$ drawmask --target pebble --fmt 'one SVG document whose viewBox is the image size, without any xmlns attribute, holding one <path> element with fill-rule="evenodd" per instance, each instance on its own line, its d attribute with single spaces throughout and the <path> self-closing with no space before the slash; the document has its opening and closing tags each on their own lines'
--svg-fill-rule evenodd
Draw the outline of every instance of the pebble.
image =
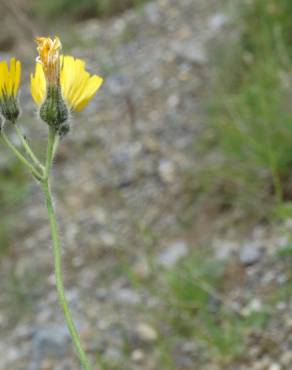
<svg viewBox="0 0 292 370">
<path fill-rule="evenodd" d="M 209 28 L 212 33 L 216 32 L 222 28 L 229 20 L 228 16 L 225 14 L 221 12 L 219 12 L 215 14 L 209 19 Z"/>
<path fill-rule="evenodd" d="M 122 288 L 113 293 L 113 300 L 118 303 L 120 304 L 127 305 L 133 305 L 133 306 L 137 305 L 141 303 L 141 299 L 139 295 L 134 291 L 128 288 Z"/>
<path fill-rule="evenodd" d="M 253 313 L 257 312 L 261 312 L 263 305 L 261 300 L 257 298 L 253 298 L 246 307 L 242 309 L 242 314 L 246 316 L 247 316 Z"/>
<path fill-rule="evenodd" d="M 288 365 L 291 369 L 292 365 L 292 351 L 286 350 L 288 351 L 286 351 L 281 355 L 280 359 L 280 363 L 284 366 L 288 367 Z"/>
<path fill-rule="evenodd" d="M 33 345 L 31 361 L 29 369 L 32 370 L 36 370 L 40 369 L 43 361 L 47 356 L 51 356 L 61 358 L 65 356 L 68 350 L 68 346 L 71 340 L 69 332 L 65 324 L 61 326 L 53 326 L 39 329 L 34 333 L 33 338 Z"/>
<path fill-rule="evenodd" d="M 248 243 L 241 247 L 239 254 L 239 258 L 240 262 L 242 265 L 247 267 L 255 264 L 260 261 L 263 253 L 262 254 L 262 249 L 255 245 Z"/>
<path fill-rule="evenodd" d="M 271 360 L 266 356 L 262 358 L 263 359 L 257 360 L 254 364 L 254 365 L 253 369 L 256 370 L 265 370 L 269 369 L 270 363 L 271 365 Z"/>
<path fill-rule="evenodd" d="M 166 249 L 161 252 L 158 257 L 158 263 L 164 267 L 167 268 L 171 268 L 177 264 L 183 257 L 187 256 L 188 252 L 188 247 L 187 243 L 183 240 L 178 240 L 169 245 Z"/>
<path fill-rule="evenodd" d="M 158 24 L 160 20 L 160 16 L 158 8 L 156 3 L 154 2 L 149 2 L 151 3 L 147 3 L 144 7 L 144 11 L 150 23 L 154 25 Z"/>
<path fill-rule="evenodd" d="M 116 241 L 115 237 L 112 233 L 105 231 L 101 231 L 99 235 L 101 243 L 106 247 L 113 247 L 115 245 Z"/>
<path fill-rule="evenodd" d="M 139 323 L 137 326 L 136 331 L 139 338 L 140 339 L 145 342 L 149 343 L 154 342 L 158 339 L 158 334 L 156 330 L 151 326 L 149 324 L 143 323 Z"/>
<path fill-rule="evenodd" d="M 36 331 L 33 336 L 33 346 L 35 351 L 39 352 L 43 354 L 50 354 L 62 356 L 67 352 L 68 346 L 70 342 L 70 334 L 65 324 L 60 326 L 54 326 L 47 328 L 43 328 Z"/>
<path fill-rule="evenodd" d="M 174 182 L 176 178 L 176 172 L 174 163 L 172 161 L 165 159 L 161 159 L 158 166 L 158 171 L 161 179 L 164 183 L 169 184 Z"/>
<path fill-rule="evenodd" d="M 178 58 L 180 58 L 184 61 L 187 61 L 191 63 L 200 65 L 204 65 L 206 64 L 208 60 L 206 52 L 203 47 L 202 44 L 196 41 L 192 40 L 187 40 L 182 42 L 180 41 L 174 41 L 172 47 Z"/>
<path fill-rule="evenodd" d="M 275 363 L 273 363 L 269 368 L 269 370 L 282 370 L 282 368 L 279 364 Z"/>
<path fill-rule="evenodd" d="M 131 356 L 132 360 L 136 362 L 140 362 L 144 360 L 145 356 L 145 354 L 142 349 L 136 349 L 132 352 Z"/>
<path fill-rule="evenodd" d="M 236 250 L 237 246 L 238 245 L 234 242 L 232 241 L 217 239 L 219 240 L 215 240 L 213 245 L 216 257 L 217 258 L 221 260 L 227 260 L 232 257 L 232 256 Z"/>
</svg>

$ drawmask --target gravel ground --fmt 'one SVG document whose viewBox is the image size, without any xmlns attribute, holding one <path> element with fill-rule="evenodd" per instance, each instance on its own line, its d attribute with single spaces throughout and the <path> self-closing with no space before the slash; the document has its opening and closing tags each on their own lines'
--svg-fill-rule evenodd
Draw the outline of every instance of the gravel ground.
<svg viewBox="0 0 292 370">
<path fill-rule="evenodd" d="M 67 296 L 86 348 L 93 363 L 102 357 L 105 369 L 158 370 L 206 370 L 280 370 L 291 369 L 292 355 L 289 339 L 292 326 L 289 303 L 284 300 L 277 303 L 277 313 L 269 322 L 266 332 L 252 331 L 247 336 L 247 351 L 236 361 L 223 362 L 215 356 L 206 358 L 199 344 L 188 341 L 180 341 L 168 364 L 161 362 L 161 348 L 167 327 L 158 314 L 163 303 L 143 282 L 156 281 L 159 285 L 160 271 L 153 267 L 151 260 L 163 269 L 172 268 L 195 249 L 199 240 L 209 240 L 219 258 L 227 262 L 226 279 L 230 283 L 225 302 L 244 315 L 262 308 L 265 297 L 288 279 L 284 263 L 276 263 L 275 253 L 279 245 L 285 245 L 286 239 L 281 237 L 282 227 L 272 231 L 266 226 L 258 226 L 239 241 L 237 231 L 222 234 L 215 233 L 221 221 L 188 219 L 186 224 L 185 172 L 195 171 L 201 160 L 195 157 L 194 143 L 204 121 L 204 99 L 209 72 L 208 45 L 221 31 L 227 19 L 217 1 L 189 0 L 158 0 L 116 18 L 104 21 L 91 20 L 76 26 L 65 41 L 64 49 L 87 60 L 90 70 L 99 64 L 99 73 L 105 77 L 104 87 L 85 112 L 73 118 L 71 134 L 63 141 L 54 166 L 54 189 L 64 249 L 64 267 Z M 58 307 L 52 270 L 52 252 L 46 213 L 38 186 L 33 184 L 24 205 L 15 215 L 15 234 L 9 254 L 1 261 L 0 280 L 0 329 L 3 334 L 0 343 L 0 370 L 25 369 L 62 370 L 79 368 L 72 351 L 68 334 Z M 36 139 L 44 139 L 44 127 L 35 132 L 29 124 L 26 132 Z"/>
</svg>

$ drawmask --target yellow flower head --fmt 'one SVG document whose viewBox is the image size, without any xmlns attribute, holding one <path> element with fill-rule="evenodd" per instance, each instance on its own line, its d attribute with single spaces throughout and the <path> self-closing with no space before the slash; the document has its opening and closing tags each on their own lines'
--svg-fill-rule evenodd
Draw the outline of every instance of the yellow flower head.
<svg viewBox="0 0 292 370">
<path fill-rule="evenodd" d="M 10 59 L 10 67 L 7 62 L 3 61 L 0 62 L 0 114 L 7 120 L 11 122 L 16 122 L 20 112 L 17 100 L 17 95 L 19 88 L 21 73 L 21 62 L 13 58 Z"/>
<path fill-rule="evenodd" d="M 21 65 L 20 61 L 16 60 L 15 58 L 11 58 L 10 61 L 10 68 L 8 65 L 6 61 L 1 61 L 0 64 L 0 99 L 2 99 L 6 96 L 7 97 L 12 97 L 16 98 L 18 91 L 20 82 L 21 72 Z"/>
<path fill-rule="evenodd" d="M 62 96 L 70 110 L 79 111 L 83 109 L 93 97 L 102 84 L 103 80 L 99 75 L 90 75 L 85 68 L 85 62 L 79 59 L 76 59 L 71 56 L 65 56 L 61 55 L 59 59 L 59 67 L 60 73 L 59 80 Z M 43 56 L 48 54 L 42 50 L 40 57 L 41 63 L 36 63 L 35 74 L 31 76 L 31 92 L 34 100 L 39 106 L 45 101 L 48 85 L 48 80 L 46 70 L 47 68 L 42 60 Z M 50 49 L 59 50 L 56 42 L 52 48 L 50 43 Z M 42 41 L 44 46 L 47 41 L 46 41 Z M 42 40 L 45 38 L 38 38 Z"/>
<path fill-rule="evenodd" d="M 61 43 L 58 37 L 55 37 L 54 39 L 42 37 L 38 37 L 36 40 L 37 44 L 37 48 L 39 55 L 38 61 L 41 63 L 45 76 L 48 86 L 56 86 L 59 84 L 60 62 L 59 63 L 60 57 Z"/>
</svg>

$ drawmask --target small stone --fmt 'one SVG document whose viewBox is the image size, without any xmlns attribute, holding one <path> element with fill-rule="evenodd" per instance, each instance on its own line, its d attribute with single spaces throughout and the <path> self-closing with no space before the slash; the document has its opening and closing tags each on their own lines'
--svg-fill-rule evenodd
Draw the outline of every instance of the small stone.
<svg viewBox="0 0 292 370">
<path fill-rule="evenodd" d="M 188 246 L 185 241 L 181 240 L 178 240 L 165 249 L 158 257 L 158 263 L 164 267 L 166 268 L 170 268 L 177 264 L 180 260 L 188 254 Z"/>
<path fill-rule="evenodd" d="M 149 325 L 145 323 L 140 323 L 139 325 L 138 323 L 137 329 L 136 329 L 138 337 L 143 341 L 146 342 L 153 342 L 157 340 L 158 338 L 158 334 L 156 330 L 152 327 Z"/>
<path fill-rule="evenodd" d="M 273 363 L 269 368 L 269 370 L 282 370 L 282 368 L 279 364 L 275 363 Z"/>
<path fill-rule="evenodd" d="M 96 208 L 94 214 L 94 218 L 97 223 L 104 226 L 105 224 L 106 226 L 107 218 L 106 211 L 102 208 L 98 207 L 100 208 Z"/>
<path fill-rule="evenodd" d="M 107 247 L 112 247 L 114 246 L 116 242 L 115 237 L 113 234 L 106 231 L 101 231 L 99 237 L 100 235 L 100 239 L 103 245 Z"/>
<path fill-rule="evenodd" d="M 146 151 L 153 153 L 157 153 L 159 150 L 159 143 L 155 139 L 150 136 L 145 136 L 143 139 L 143 145 Z"/>
<path fill-rule="evenodd" d="M 277 311 L 279 311 L 284 312 L 287 308 L 287 304 L 288 303 L 284 302 L 281 301 L 277 303 L 276 306 Z"/>
<path fill-rule="evenodd" d="M 216 258 L 220 259 L 221 260 L 227 260 L 232 257 L 232 256 L 236 250 L 237 246 L 237 245 L 235 242 L 226 240 L 216 240 L 214 243 L 214 249 Z"/>
<path fill-rule="evenodd" d="M 254 370 L 265 370 L 269 368 L 270 363 L 270 359 L 267 357 L 265 357 L 259 360 L 254 363 Z"/>
<path fill-rule="evenodd" d="M 160 17 L 158 9 L 157 4 L 153 2 L 149 2 L 151 3 L 146 4 L 144 8 L 144 9 L 146 16 L 151 24 L 158 24 L 160 20 Z"/>
<path fill-rule="evenodd" d="M 262 256 L 262 249 L 252 244 L 245 244 L 241 249 L 239 253 L 239 257 L 240 263 L 244 266 L 250 266 L 255 264 L 260 261 L 260 260 Z"/>
<path fill-rule="evenodd" d="M 178 95 L 174 94 L 172 95 L 170 95 L 167 100 L 167 104 L 170 109 L 176 109 L 180 102 L 180 99 Z"/>
<path fill-rule="evenodd" d="M 227 15 L 221 12 L 218 12 L 211 17 L 209 21 L 209 26 L 210 30 L 212 33 L 216 32 L 222 28 L 228 21 L 229 19 Z"/>
<path fill-rule="evenodd" d="M 162 159 L 159 163 L 158 170 L 161 180 L 165 183 L 170 184 L 168 183 L 173 183 L 176 178 L 176 173 L 174 163 L 166 159 Z"/>
<path fill-rule="evenodd" d="M 288 351 L 284 352 L 280 359 L 280 363 L 284 366 L 288 367 L 288 365 L 291 369 L 292 363 L 292 351 Z"/>
<path fill-rule="evenodd" d="M 144 360 L 145 357 L 145 353 L 140 349 L 136 349 L 132 352 L 131 356 L 132 360 L 136 362 L 140 362 Z"/>
<path fill-rule="evenodd" d="M 201 44 L 192 40 L 187 40 L 182 42 L 180 41 L 175 41 L 173 44 L 173 49 L 177 56 L 183 60 L 192 63 L 200 65 L 203 65 L 207 63 L 207 57 L 206 52 Z"/>
<path fill-rule="evenodd" d="M 34 333 L 33 338 L 33 346 L 32 357 L 30 365 L 30 370 L 36 370 L 40 369 L 44 359 L 48 356 L 57 357 L 61 358 L 65 356 L 68 350 L 68 346 L 71 340 L 69 332 L 66 326 L 54 326 L 47 328 L 43 328 L 39 329 Z"/>
<path fill-rule="evenodd" d="M 47 359 L 45 359 L 42 364 L 42 370 L 49 370 L 53 368 L 53 364 L 51 360 Z"/>
<path fill-rule="evenodd" d="M 121 288 L 123 289 L 119 289 L 112 295 L 115 297 L 113 297 L 116 302 L 120 304 L 127 305 L 132 305 L 132 306 L 140 304 L 141 302 L 140 296 L 135 292 L 132 290 L 128 288 Z"/>
<path fill-rule="evenodd" d="M 6 356 L 9 361 L 14 361 L 18 360 L 20 355 L 19 350 L 17 347 L 10 347 L 12 348 L 8 348 L 7 347 Z"/>
<path fill-rule="evenodd" d="M 48 328 L 41 329 L 36 332 L 33 337 L 33 344 L 36 351 L 44 354 L 48 354 L 60 356 L 65 354 L 67 352 L 68 346 L 70 342 L 70 335 L 68 330 L 66 326 L 56 326 Z"/>
<path fill-rule="evenodd" d="M 260 299 L 256 298 L 253 298 L 246 307 L 242 310 L 242 314 L 246 316 L 247 316 L 253 313 L 257 312 L 261 312 L 262 308 L 262 301 Z"/>
</svg>

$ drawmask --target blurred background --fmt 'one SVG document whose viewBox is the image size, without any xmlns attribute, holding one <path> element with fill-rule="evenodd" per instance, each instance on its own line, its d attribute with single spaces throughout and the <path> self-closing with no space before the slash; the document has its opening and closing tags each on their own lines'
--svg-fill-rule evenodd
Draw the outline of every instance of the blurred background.
<svg viewBox="0 0 292 370">
<path fill-rule="evenodd" d="M 83 112 L 74 116 L 70 133 L 62 142 L 54 165 L 54 190 L 64 251 L 63 257 L 67 296 L 87 351 L 95 369 L 118 370 L 290 370 L 292 366 L 291 274 L 292 252 L 292 90 L 291 86 L 292 26 L 292 2 L 288 0 L 38 0 L 0 0 L 1 10 L 0 59 L 16 56 L 24 62 L 20 100 L 23 111 L 20 126 L 37 153 L 43 158 L 47 128 L 38 120 L 29 90 L 29 80 L 36 56 L 34 37 L 38 35 L 58 35 L 63 43 L 63 52 L 86 60 L 89 71 L 104 76 L 105 82 L 97 96 Z M 51 243 L 46 213 L 39 187 L 2 144 L 0 150 L 0 370 L 52 370 L 79 369 L 57 301 L 54 283 Z M 9 137 L 18 145 L 13 128 L 8 128 Z"/>
</svg>

